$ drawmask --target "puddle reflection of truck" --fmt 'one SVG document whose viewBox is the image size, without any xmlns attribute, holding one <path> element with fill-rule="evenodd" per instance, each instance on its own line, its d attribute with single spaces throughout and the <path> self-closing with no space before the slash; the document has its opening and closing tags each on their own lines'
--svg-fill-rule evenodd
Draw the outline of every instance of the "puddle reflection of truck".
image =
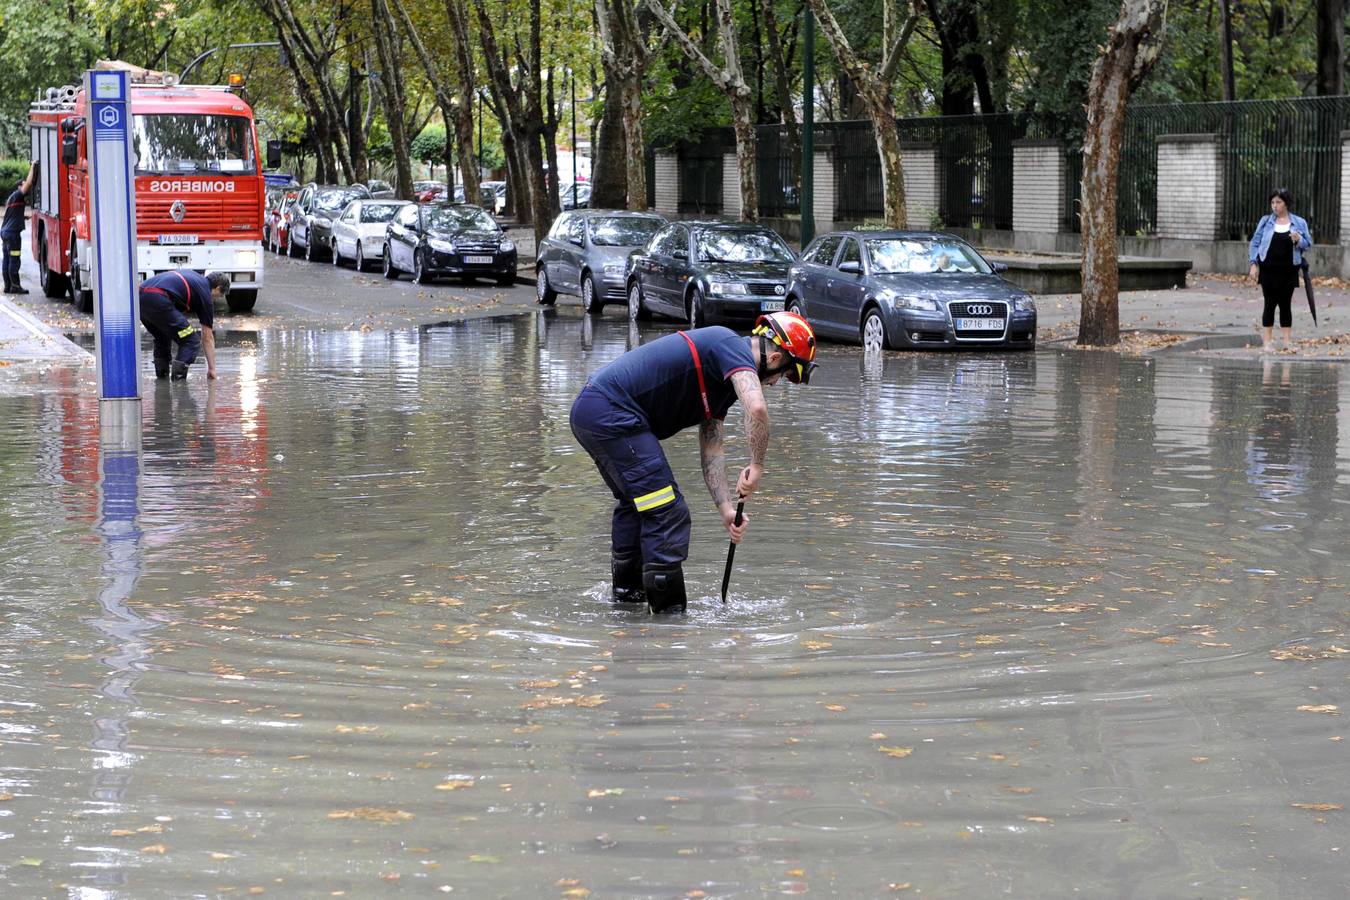
<svg viewBox="0 0 1350 900">
<path fill-rule="evenodd" d="M 233 89 L 219 86 L 177 85 L 173 76 L 136 75 L 131 78 L 132 139 L 135 164 L 137 267 L 139 278 L 178 268 L 227 272 L 234 282 L 227 301 L 232 313 L 252 310 L 264 277 L 260 246 L 265 188 L 252 109 Z M 40 282 L 47 298 L 68 295 L 82 311 L 92 311 L 91 246 L 89 228 L 88 136 L 85 132 L 85 99 L 83 89 L 70 86 L 48 89 L 43 98 L 31 106 L 29 116 L 32 156 L 40 165 L 30 229 L 33 255 L 38 264 Z"/>
</svg>

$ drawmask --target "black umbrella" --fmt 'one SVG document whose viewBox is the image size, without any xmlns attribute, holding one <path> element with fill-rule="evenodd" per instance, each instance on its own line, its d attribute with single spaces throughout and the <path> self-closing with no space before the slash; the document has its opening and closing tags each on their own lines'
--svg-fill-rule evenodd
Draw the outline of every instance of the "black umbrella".
<svg viewBox="0 0 1350 900">
<path fill-rule="evenodd" d="M 1317 323 L 1317 313 L 1316 309 L 1313 283 L 1309 270 L 1309 264 L 1306 260 L 1302 260 L 1301 265 L 1304 286 L 1310 312 L 1316 326 Z"/>
</svg>

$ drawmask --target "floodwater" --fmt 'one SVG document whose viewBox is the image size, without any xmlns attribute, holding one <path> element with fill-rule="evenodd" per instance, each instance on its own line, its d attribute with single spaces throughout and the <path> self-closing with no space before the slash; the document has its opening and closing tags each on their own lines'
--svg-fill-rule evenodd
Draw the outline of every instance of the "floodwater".
<svg viewBox="0 0 1350 900">
<path fill-rule="evenodd" d="M 588 373 L 635 342 L 663 332 L 554 312 L 403 333 L 263 332 L 223 346 L 219 382 L 146 383 L 143 452 L 100 456 L 90 372 L 56 369 L 0 395 L 0 896 L 127 898 L 234 896 L 739 897 L 1336 897 L 1350 880 L 1347 757 L 1347 480 L 1350 476 L 1350 387 L 1343 367 L 1068 352 L 864 357 L 857 348 L 826 347 L 813 385 L 769 390 L 774 443 L 725 607 L 717 596 L 727 541 L 702 487 L 692 431 L 666 445 L 695 514 L 689 615 L 661 620 L 607 603 L 609 495 L 567 428 L 567 408 Z M 739 422 L 731 421 L 731 465 L 744 459 Z"/>
</svg>

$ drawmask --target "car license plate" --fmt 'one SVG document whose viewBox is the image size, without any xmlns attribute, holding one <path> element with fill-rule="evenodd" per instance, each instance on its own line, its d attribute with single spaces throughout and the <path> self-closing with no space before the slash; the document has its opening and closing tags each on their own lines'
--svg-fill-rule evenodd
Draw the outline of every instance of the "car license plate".
<svg viewBox="0 0 1350 900">
<path fill-rule="evenodd" d="M 957 330 L 979 330 L 1000 331 L 1004 329 L 1005 323 L 1004 318 L 957 318 L 956 323 Z"/>
<path fill-rule="evenodd" d="M 194 234 L 161 234 L 158 238 L 158 244 L 163 245 L 194 245 L 198 243 L 198 236 Z"/>
<path fill-rule="evenodd" d="M 780 311 L 784 310 L 784 301 L 765 301 L 761 302 L 761 311 L 764 312 Z"/>
<path fill-rule="evenodd" d="M 470 255 L 472 256 L 465 256 L 464 260 L 466 264 L 477 264 L 490 265 L 493 261 L 493 256 Z"/>
</svg>

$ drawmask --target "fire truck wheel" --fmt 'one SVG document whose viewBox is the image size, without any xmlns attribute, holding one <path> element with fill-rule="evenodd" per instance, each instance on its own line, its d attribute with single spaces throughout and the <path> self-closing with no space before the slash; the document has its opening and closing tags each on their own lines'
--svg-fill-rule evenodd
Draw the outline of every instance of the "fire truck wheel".
<svg viewBox="0 0 1350 900">
<path fill-rule="evenodd" d="M 47 254 L 45 236 L 41 236 L 40 241 L 40 258 L 38 262 L 39 274 L 39 281 L 44 294 L 48 298 L 65 298 L 68 288 L 68 280 L 64 274 L 53 271 L 47 266 Z"/>
<path fill-rule="evenodd" d="M 226 299 L 229 310 L 232 314 L 247 313 L 252 311 L 256 303 L 258 290 L 241 290 L 235 289 L 230 292 Z"/>
<path fill-rule="evenodd" d="M 92 289 L 86 289 L 82 283 L 82 277 L 79 264 L 76 241 L 72 238 L 70 250 L 71 272 L 69 280 L 69 293 L 72 301 L 78 311 L 85 313 L 92 313 L 94 302 Z"/>
</svg>

